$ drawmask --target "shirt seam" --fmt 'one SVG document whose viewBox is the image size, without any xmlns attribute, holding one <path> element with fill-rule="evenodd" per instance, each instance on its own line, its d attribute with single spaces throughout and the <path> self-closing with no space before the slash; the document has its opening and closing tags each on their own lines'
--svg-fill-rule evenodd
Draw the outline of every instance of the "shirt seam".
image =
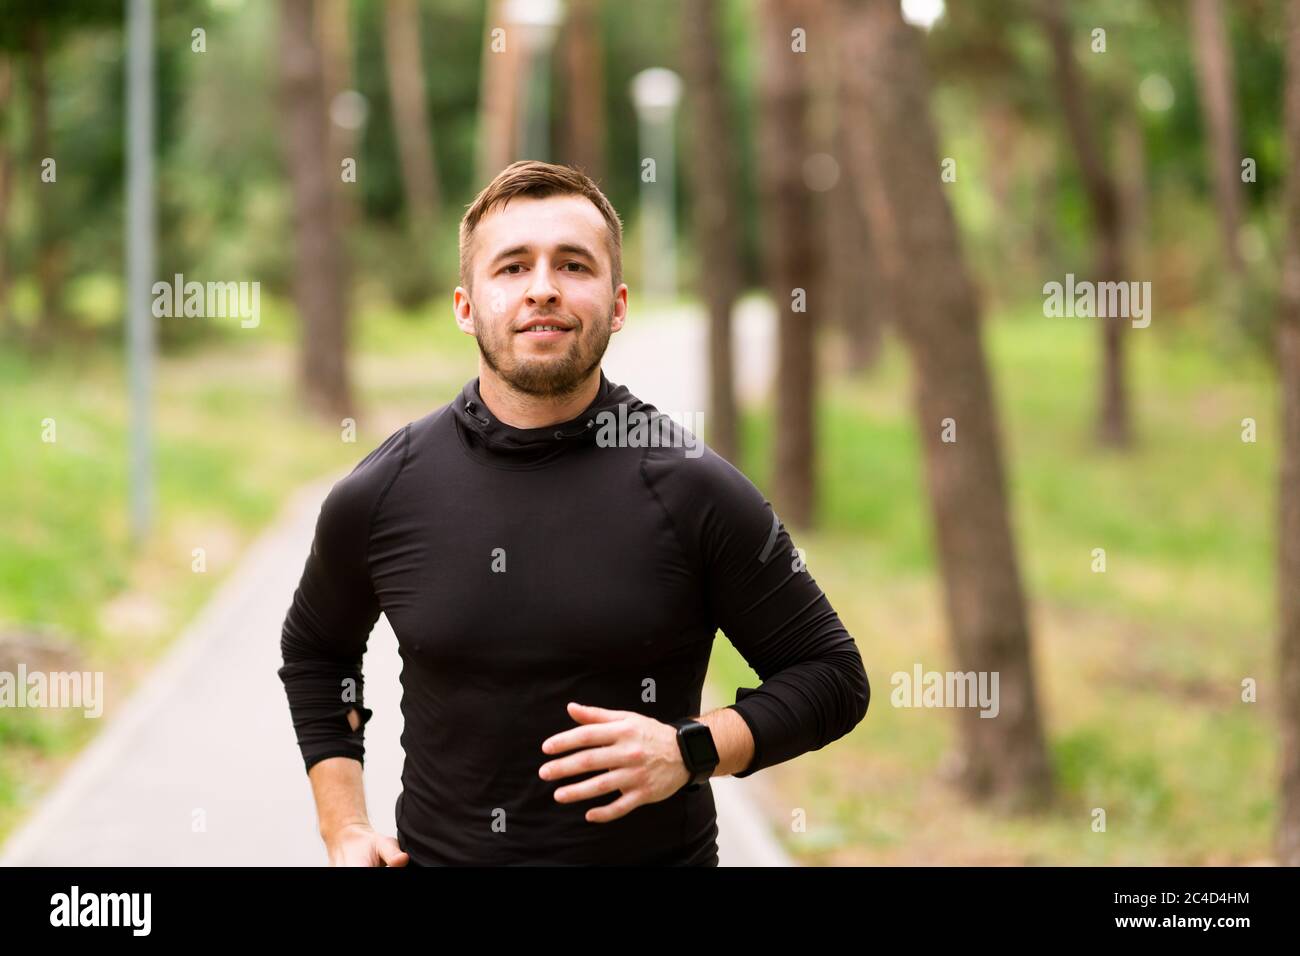
<svg viewBox="0 0 1300 956">
<path fill-rule="evenodd" d="M 371 542 L 374 522 L 379 510 L 387 495 L 404 469 L 409 459 L 411 423 L 409 423 L 402 428 L 402 458 L 397 469 L 385 484 L 371 510 L 367 521 L 364 560 L 367 580 L 378 605 L 378 595 L 374 593 L 373 579 L 370 569 L 370 558 Z"/>
<path fill-rule="evenodd" d="M 654 487 L 645 469 L 646 461 L 650 446 L 646 446 L 642 450 L 639 462 L 638 471 L 648 491 L 664 513 L 667 519 L 675 541 L 693 567 L 702 583 L 707 582 L 707 577 L 704 573 L 704 564 L 702 558 L 695 552 L 687 548 L 671 512 Z M 709 625 L 716 629 L 712 621 L 708 621 Z"/>
</svg>

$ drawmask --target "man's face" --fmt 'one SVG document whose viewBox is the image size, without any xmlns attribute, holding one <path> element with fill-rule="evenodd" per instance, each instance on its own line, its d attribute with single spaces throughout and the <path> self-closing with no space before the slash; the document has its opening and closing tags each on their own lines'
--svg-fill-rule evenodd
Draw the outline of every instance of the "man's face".
<svg viewBox="0 0 1300 956">
<path fill-rule="evenodd" d="M 612 287 L 612 266 L 607 245 L 607 225 L 597 208 L 583 196 L 515 197 L 480 220 L 473 237 L 471 252 L 472 297 L 460 286 L 455 291 L 454 306 L 459 327 L 476 338 L 485 364 L 518 392 L 546 398 L 561 398 L 576 391 L 600 364 L 611 334 L 621 328 L 626 315 L 627 286 Z"/>
</svg>

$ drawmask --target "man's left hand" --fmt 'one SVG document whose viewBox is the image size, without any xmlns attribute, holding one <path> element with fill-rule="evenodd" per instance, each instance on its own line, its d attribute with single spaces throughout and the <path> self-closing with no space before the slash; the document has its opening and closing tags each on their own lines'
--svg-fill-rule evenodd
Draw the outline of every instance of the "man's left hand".
<svg viewBox="0 0 1300 956">
<path fill-rule="evenodd" d="M 588 810 L 585 815 L 587 822 L 608 822 L 622 817 L 638 806 L 663 800 L 679 791 L 691 779 L 677 742 L 677 728 L 636 712 L 611 710 L 569 702 L 568 712 L 581 726 L 556 734 L 543 742 L 541 750 L 549 755 L 583 748 L 580 752 L 544 763 L 538 772 L 542 779 L 553 780 L 602 769 L 608 772 L 558 789 L 554 795 L 557 802 L 566 803 L 586 800 L 617 790 L 623 794 L 617 800 Z"/>
</svg>

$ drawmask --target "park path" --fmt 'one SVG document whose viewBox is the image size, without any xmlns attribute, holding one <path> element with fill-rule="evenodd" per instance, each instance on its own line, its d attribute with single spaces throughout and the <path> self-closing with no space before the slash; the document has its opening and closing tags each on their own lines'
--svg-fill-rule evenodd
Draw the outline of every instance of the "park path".
<svg viewBox="0 0 1300 956">
<path fill-rule="evenodd" d="M 280 517 L 257 540 L 155 670 L 80 755 L 0 852 L 0 865 L 136 866 L 325 865 L 309 782 L 304 774 L 278 676 L 280 628 L 310 546 L 318 509 L 333 479 L 303 487 L 287 502 Z M 705 323 L 697 312 L 684 311 L 633 318 L 611 341 L 604 365 L 608 377 L 667 413 L 707 411 Z M 379 617 L 363 661 L 368 705 L 375 711 L 366 733 L 365 783 L 368 811 L 377 831 L 395 834 L 394 805 L 401 788 L 400 656 L 387 617 Z M 790 865 L 753 797 L 764 785 L 757 775 L 742 781 L 729 777 L 712 780 L 719 820 L 721 865 Z M 771 381 L 774 346 L 773 317 L 761 300 L 748 300 L 737 311 L 737 369 L 742 400 L 757 400 Z M 705 709 L 731 702 L 706 686 Z"/>
</svg>

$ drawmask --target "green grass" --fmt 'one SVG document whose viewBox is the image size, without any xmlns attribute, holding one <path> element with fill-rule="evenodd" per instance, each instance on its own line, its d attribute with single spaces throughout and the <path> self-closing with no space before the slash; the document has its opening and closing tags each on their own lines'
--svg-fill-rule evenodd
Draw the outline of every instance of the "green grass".
<svg viewBox="0 0 1300 956">
<path fill-rule="evenodd" d="M 264 302 L 263 323 L 255 329 L 229 331 L 204 345 L 159 361 L 155 382 L 156 529 L 144 547 L 132 546 L 127 520 L 128 416 L 127 389 L 120 351 L 106 348 L 59 355 L 38 364 L 11 351 L 0 353 L 4 400 L 0 408 L 0 456 L 6 467 L 0 490 L 0 627 L 46 631 L 71 643 L 80 657 L 78 669 L 107 671 L 105 686 L 120 687 L 146 671 L 231 570 L 256 532 L 272 519 L 291 490 L 306 481 L 348 468 L 394 428 L 451 398 L 474 369 L 474 341 L 456 330 L 450 316 L 408 316 L 376 309 L 357 321 L 356 387 L 362 405 L 355 444 L 342 441 L 340 428 L 303 417 L 294 393 L 294 332 L 285 303 Z M 92 734 L 97 722 L 50 711 L 0 710 L 0 836 L 13 824 L 21 808 Z M 206 572 L 194 573 L 193 549 L 206 551 Z M 53 442 L 42 441 L 44 419 L 53 419 Z"/>
<path fill-rule="evenodd" d="M 905 356 L 892 344 L 881 367 L 859 380 L 823 380 L 819 421 L 823 430 L 819 528 L 797 536 L 813 572 L 857 640 L 874 687 L 869 715 L 848 738 L 769 771 L 782 821 L 798 806 L 809 814 L 808 832 L 788 834 L 788 849 L 806 862 L 1109 863 L 1235 862 L 1267 857 L 1273 824 L 1275 733 L 1271 705 L 1241 703 L 1241 679 L 1253 676 L 1263 690 L 1273 684 L 1276 394 L 1270 373 L 1247 354 L 1226 361 L 1191 337 L 1162 335 L 1156 328 L 1131 335 L 1130 375 L 1139 442 L 1131 453 L 1103 453 L 1091 444 L 1098 332 L 1093 324 L 1014 314 L 985 326 L 1011 486 L 1021 569 L 1029 592 L 1039 689 L 1060 796 L 1051 814 L 1028 820 L 1003 819 L 966 806 L 941 779 L 942 757 L 954 744 L 952 711 L 892 707 L 890 676 L 920 661 L 928 671 L 953 669 L 931 539 L 931 526 Z M 758 409 L 745 421 L 746 472 L 767 487 L 771 418 Z M 720 687 L 753 686 L 757 678 L 726 640 L 718 640 L 712 673 Z M 1241 418 L 1258 422 L 1257 443 L 1241 441 Z M 1092 573 L 1092 549 L 1106 549 L 1106 573 Z M 1106 833 L 1091 830 L 1093 808 L 1106 810 Z"/>
</svg>

